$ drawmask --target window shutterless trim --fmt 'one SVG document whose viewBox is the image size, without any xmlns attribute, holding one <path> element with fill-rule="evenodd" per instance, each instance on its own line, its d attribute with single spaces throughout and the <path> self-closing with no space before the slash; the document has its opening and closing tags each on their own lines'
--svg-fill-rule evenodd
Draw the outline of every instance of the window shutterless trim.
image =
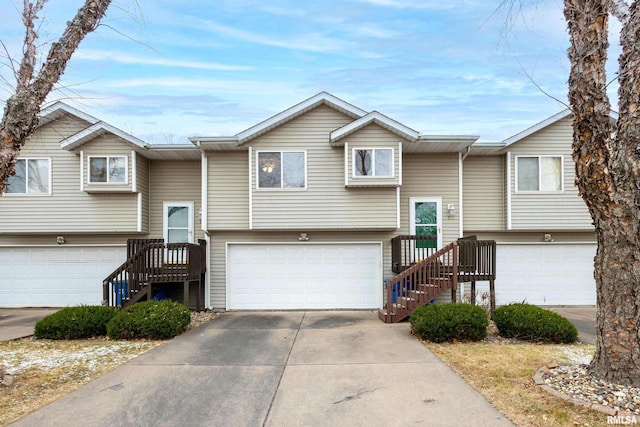
<svg viewBox="0 0 640 427">
<path fill-rule="evenodd" d="M 7 193 L 5 188 L 5 192 L 1 195 L 5 196 L 16 197 L 44 197 L 52 195 L 52 157 L 21 157 L 16 160 L 26 160 L 25 169 L 25 193 Z M 29 189 L 28 176 L 28 160 L 48 160 L 48 192 L 44 193 L 30 193 L 28 189 Z"/>
<path fill-rule="evenodd" d="M 515 194 L 558 194 L 564 192 L 564 155 L 515 155 L 514 176 L 515 180 L 514 185 Z M 519 176 L 519 158 L 538 158 L 538 190 L 519 190 L 518 186 Z M 560 158 L 560 190 L 541 190 L 542 184 L 542 166 L 541 159 L 544 158 Z"/>
<path fill-rule="evenodd" d="M 87 156 L 87 181 L 88 185 L 129 185 L 129 155 L 121 155 L 103 156 L 97 155 L 95 156 Z M 125 182 L 111 182 L 109 179 L 109 160 L 115 158 L 125 158 L 125 173 L 124 171 L 125 178 Z M 106 176 L 107 180 L 103 182 L 99 182 L 91 181 L 91 158 L 101 158 L 106 159 Z"/>
<path fill-rule="evenodd" d="M 255 164 L 256 168 L 255 170 L 256 190 L 261 191 L 299 191 L 306 190 L 308 187 L 307 150 L 263 150 L 255 152 Z M 283 165 L 284 153 L 302 153 L 304 156 L 304 187 L 283 187 L 284 177 L 284 169 Z M 262 153 L 280 153 L 280 187 L 260 187 L 260 172 L 259 155 Z"/>
<path fill-rule="evenodd" d="M 352 155 L 352 179 L 370 179 L 374 178 L 383 179 L 395 179 L 395 149 L 392 147 L 353 147 L 351 157 Z M 391 175 L 375 175 L 375 150 L 390 150 L 391 152 L 390 164 L 391 168 Z M 372 153 L 371 163 L 373 175 L 356 175 L 356 160 L 355 151 L 367 151 L 372 150 Z"/>
</svg>

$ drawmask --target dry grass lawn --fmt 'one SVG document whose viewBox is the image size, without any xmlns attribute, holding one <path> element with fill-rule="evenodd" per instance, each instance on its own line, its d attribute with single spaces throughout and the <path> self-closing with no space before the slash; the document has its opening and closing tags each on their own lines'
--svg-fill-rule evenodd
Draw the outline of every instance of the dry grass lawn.
<svg viewBox="0 0 640 427">
<path fill-rule="evenodd" d="M 58 341 L 25 339 L 16 341 L 0 341 L 0 364 L 4 365 L 13 376 L 14 383 L 12 387 L 0 387 L 0 426 L 4 426 L 74 390 L 101 375 L 114 369 L 125 362 L 159 345 L 163 341 L 125 341 L 91 340 Z"/>
<path fill-rule="evenodd" d="M 428 343 L 424 344 L 464 378 L 490 402 L 518 426 L 602 426 L 608 424 L 606 415 L 565 401 L 554 396 L 534 385 L 532 377 L 539 368 L 551 363 L 564 364 L 575 363 L 580 357 L 589 356 L 595 351 L 594 346 L 578 344 L 572 345 L 543 345 L 523 343 L 483 342 L 477 343 L 438 344 Z"/>
</svg>

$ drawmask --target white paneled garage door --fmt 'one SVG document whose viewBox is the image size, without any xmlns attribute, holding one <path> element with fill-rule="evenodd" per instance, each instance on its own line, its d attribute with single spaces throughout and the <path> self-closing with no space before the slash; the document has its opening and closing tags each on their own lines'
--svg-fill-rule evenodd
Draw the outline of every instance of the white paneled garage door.
<svg viewBox="0 0 640 427">
<path fill-rule="evenodd" d="M 512 302 L 525 302 L 538 305 L 595 305 L 596 301 L 595 281 L 593 277 L 593 260 L 596 250 L 596 244 L 499 244 L 497 250 L 496 302 L 500 305 Z"/>
<path fill-rule="evenodd" d="M 126 259 L 126 249 L 122 247 L 70 247 L 61 245 L 54 247 L 26 248 L 0 248 L 0 307 L 57 307 L 83 304 L 90 305 L 100 304 L 102 300 L 102 280 Z"/>
<path fill-rule="evenodd" d="M 380 308 L 382 301 L 382 254 L 380 243 L 264 244 L 235 244 L 229 243 L 227 247 L 227 309 L 334 309 L 338 308 L 361 309 Z"/>
</svg>

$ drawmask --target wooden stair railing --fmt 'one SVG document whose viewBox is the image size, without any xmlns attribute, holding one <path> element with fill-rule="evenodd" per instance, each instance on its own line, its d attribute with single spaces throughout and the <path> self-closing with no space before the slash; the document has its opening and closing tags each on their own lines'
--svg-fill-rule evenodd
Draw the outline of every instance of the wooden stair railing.
<svg viewBox="0 0 640 427">
<path fill-rule="evenodd" d="M 399 322 L 407 317 L 416 309 L 431 302 L 442 292 L 449 290 L 456 293 L 458 282 L 458 242 L 453 242 L 424 259 L 410 266 L 385 283 L 386 299 L 385 309 L 379 309 L 379 318 L 387 323 Z"/>
<path fill-rule="evenodd" d="M 185 306 L 188 302 L 188 287 L 190 282 L 198 282 L 198 291 L 196 305 L 199 310 L 202 302 L 200 296 L 206 270 L 206 241 L 199 239 L 198 244 L 186 243 L 175 243 L 165 244 L 163 239 L 129 239 L 128 244 L 128 258 L 119 267 L 103 280 L 103 305 L 122 307 L 138 302 L 145 297 L 148 301 L 153 297 L 151 284 L 162 283 L 180 282 L 184 284 Z"/>
</svg>

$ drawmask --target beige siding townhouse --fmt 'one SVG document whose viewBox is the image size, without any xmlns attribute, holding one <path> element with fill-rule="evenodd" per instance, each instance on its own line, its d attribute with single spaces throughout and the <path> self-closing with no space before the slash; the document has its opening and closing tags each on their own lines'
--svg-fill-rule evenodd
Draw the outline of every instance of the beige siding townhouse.
<svg viewBox="0 0 640 427">
<path fill-rule="evenodd" d="M 378 309 L 388 302 L 382 282 L 395 276 L 391 240 L 397 236 L 429 236 L 434 251 L 469 234 L 498 241 L 496 295 L 498 303 L 526 300 L 538 304 L 593 304 L 596 298 L 590 269 L 594 248 L 593 228 L 573 184 L 573 170 L 570 154 L 570 118 L 563 113 L 501 143 L 478 145 L 476 136 L 424 135 L 376 111 L 367 112 L 324 91 L 236 135 L 191 137 L 191 144 L 153 146 L 60 102 L 43 111 L 39 128 L 22 150 L 16 174 L 0 201 L 0 306 L 60 306 L 103 303 L 103 279 L 127 260 L 127 239 L 163 239 L 168 243 L 206 241 L 206 269 L 203 294 L 204 306 L 218 310 L 263 309 Z"/>
</svg>

